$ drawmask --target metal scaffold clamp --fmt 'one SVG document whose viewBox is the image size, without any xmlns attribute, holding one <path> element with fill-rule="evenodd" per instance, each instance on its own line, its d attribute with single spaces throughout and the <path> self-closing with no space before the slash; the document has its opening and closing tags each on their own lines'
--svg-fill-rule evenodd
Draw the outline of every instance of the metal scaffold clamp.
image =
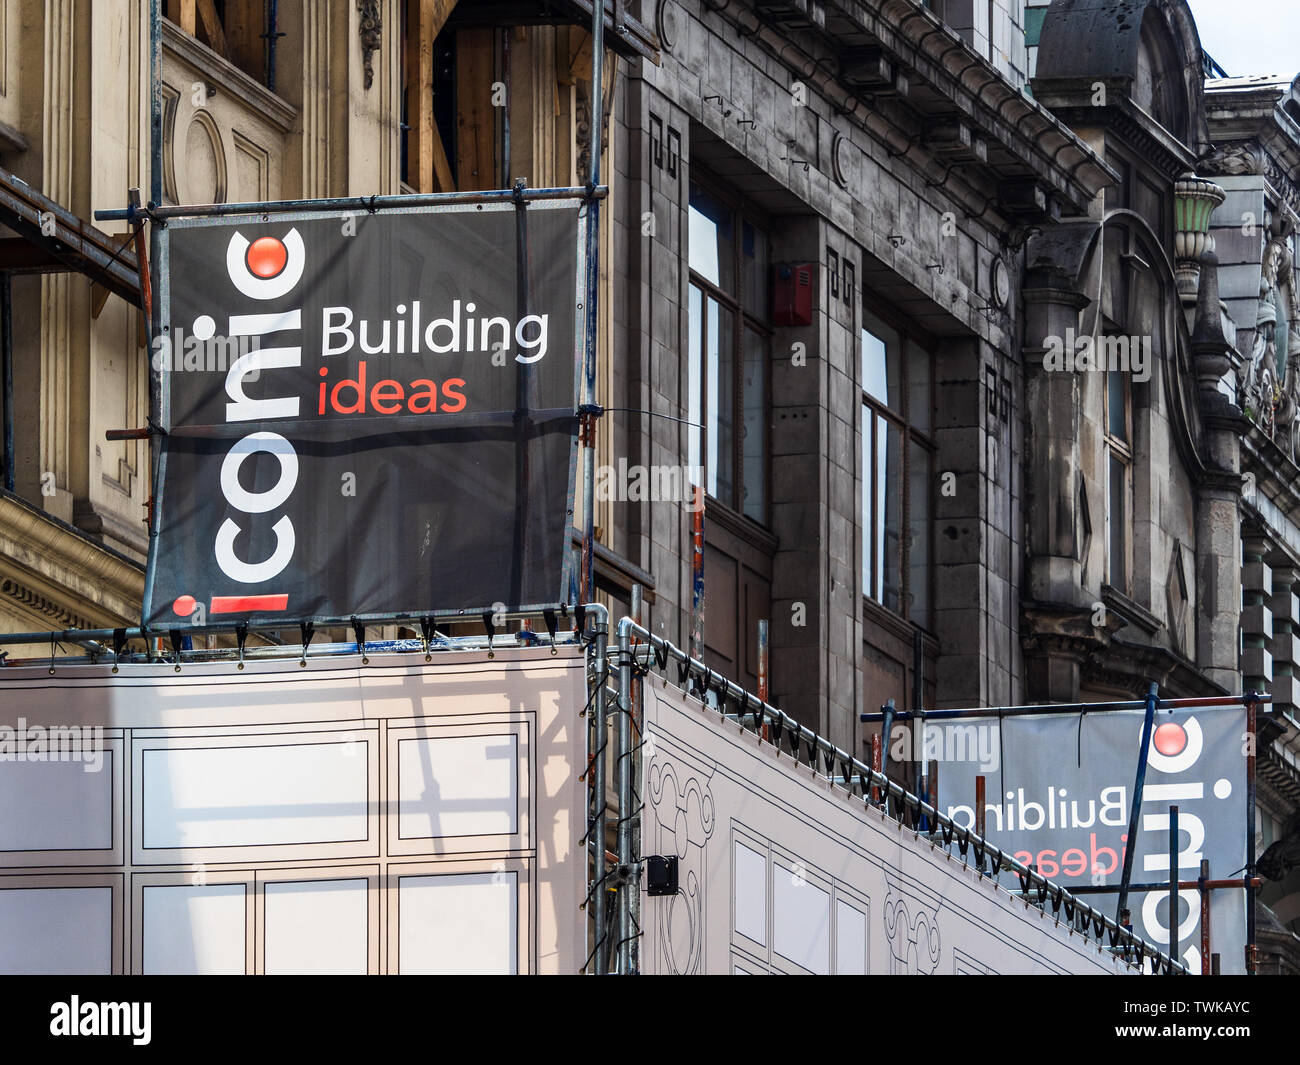
<svg viewBox="0 0 1300 1065">
<path fill-rule="evenodd" d="M 434 619 L 430 616 L 424 616 L 420 620 L 424 657 L 426 662 L 432 661 L 432 656 L 430 650 L 430 643 L 435 631 Z"/>
<path fill-rule="evenodd" d="M 369 665 L 369 659 L 365 650 L 365 625 L 353 615 L 351 622 L 355 637 L 357 649 L 361 656 L 362 665 Z"/>
</svg>

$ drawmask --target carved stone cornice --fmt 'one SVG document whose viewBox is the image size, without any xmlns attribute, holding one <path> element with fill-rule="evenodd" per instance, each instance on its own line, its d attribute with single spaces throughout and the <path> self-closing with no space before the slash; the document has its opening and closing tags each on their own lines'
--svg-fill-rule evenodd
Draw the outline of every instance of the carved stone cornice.
<svg viewBox="0 0 1300 1065">
<path fill-rule="evenodd" d="M 164 18 L 162 25 L 165 49 L 235 97 L 283 133 L 287 133 L 293 128 L 298 112 L 296 108 L 219 54 Z"/>
<path fill-rule="evenodd" d="M 1117 182 L 1118 174 L 1069 128 L 1012 83 L 931 12 L 910 0 L 829 0 L 819 8 L 820 23 L 801 27 L 782 22 L 776 8 L 760 5 L 752 9 L 736 0 L 711 0 L 706 6 L 857 125 L 883 141 L 889 154 L 917 166 L 925 179 L 940 185 L 973 217 L 992 216 L 999 211 L 1015 214 L 1016 206 L 1000 202 L 983 187 L 1019 180 L 1035 193 L 1027 199 L 1050 213 L 1062 204 L 1082 213 L 1100 189 Z M 988 146 L 988 161 L 955 168 L 924 146 L 927 120 L 952 121 L 957 116 Z M 879 49 L 892 74 L 888 89 L 875 89 L 850 76 L 844 65 L 859 43 L 846 50 L 843 42 L 851 39 Z M 906 91 L 907 83 L 925 87 L 923 91 Z"/>
<path fill-rule="evenodd" d="M 1121 97 L 1122 88 L 1115 87 L 1114 96 L 1119 98 L 1117 103 L 1105 106 L 1094 106 L 1086 97 L 1079 99 L 1082 89 L 1071 82 L 1063 83 L 1035 78 L 1033 82 L 1035 94 L 1049 106 L 1053 114 L 1072 128 L 1101 128 L 1131 149 L 1136 156 L 1151 166 L 1167 181 L 1172 182 L 1183 172 L 1197 167 L 1194 153 L 1143 111 Z"/>
<path fill-rule="evenodd" d="M 14 495 L 0 495 L 0 593 L 20 602 L 36 616 L 67 620 L 58 627 L 105 627 L 139 623 L 144 586 L 144 568 Z"/>
</svg>

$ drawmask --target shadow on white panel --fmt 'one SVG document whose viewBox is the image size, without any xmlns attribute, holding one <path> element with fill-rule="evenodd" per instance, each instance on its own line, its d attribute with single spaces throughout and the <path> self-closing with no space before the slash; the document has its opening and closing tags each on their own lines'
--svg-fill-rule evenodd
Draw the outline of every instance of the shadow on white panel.
<svg viewBox="0 0 1300 1065">
<path fill-rule="evenodd" d="M 368 745 L 354 742 L 203 748 L 148 749 L 143 752 L 143 846 L 148 849 L 270 845 L 354 841 L 367 839 Z"/>
<path fill-rule="evenodd" d="M 0 889 L 0 975 L 106 975 L 112 972 L 112 889 L 106 886 L 81 888 L 34 888 Z"/>
<path fill-rule="evenodd" d="M 24 762 L 0 761 L 0 808 L 5 814 L 0 820 L 0 851 L 81 850 L 107 850 L 112 848 L 113 784 L 112 751 L 105 751 L 98 771 L 86 771 L 95 763 L 66 761 Z"/>
<path fill-rule="evenodd" d="M 504 735 L 410 739 L 399 741 L 399 837 L 406 839 L 491 835 L 512 835 L 519 831 L 518 736 Z"/>
<path fill-rule="evenodd" d="M 517 876 L 516 872 L 401 877 L 399 881 L 399 971 L 404 974 L 516 974 L 518 966 Z"/>
<path fill-rule="evenodd" d="M 368 967 L 368 916 L 367 879 L 268 883 L 265 889 L 265 972 L 270 975 L 326 974 L 365 975 Z"/>
<path fill-rule="evenodd" d="M 203 886 L 171 885 L 143 887 L 143 971 L 147 974 L 194 974 L 217 975 L 243 974 L 246 970 L 245 886 L 241 884 L 217 884 Z"/>
</svg>

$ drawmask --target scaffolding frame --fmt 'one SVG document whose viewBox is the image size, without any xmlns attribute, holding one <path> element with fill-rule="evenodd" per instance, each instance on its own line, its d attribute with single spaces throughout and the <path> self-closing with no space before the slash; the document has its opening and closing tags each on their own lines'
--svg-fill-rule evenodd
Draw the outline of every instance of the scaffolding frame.
<svg viewBox="0 0 1300 1065">
<path fill-rule="evenodd" d="M 961 826 L 932 805 L 668 641 L 626 615 L 617 622 L 615 648 L 609 648 L 607 615 L 602 608 L 592 642 L 589 705 L 595 707 L 587 734 L 592 740 L 589 780 L 594 812 L 589 822 L 589 849 L 595 858 L 587 905 L 600 898 L 593 919 L 592 972 L 628 975 L 639 973 L 639 902 L 643 857 L 640 853 L 643 804 L 636 784 L 643 738 L 635 713 L 635 684 L 655 669 L 668 680 L 668 662 L 674 662 L 680 684 L 690 681 L 689 693 L 703 699 L 713 696 L 719 717 L 737 724 L 782 751 L 787 744 L 794 759 L 827 776 L 849 802 L 859 801 L 935 847 L 941 847 L 997 884 L 1002 873 L 1015 874 L 1023 901 L 1070 923 L 1075 932 L 1143 971 L 1167 975 L 1187 975 L 1189 967 L 1081 899 L 1068 889 L 1015 859 L 983 836 Z M 615 726 L 613 747 L 619 803 L 616 822 L 617 853 L 606 854 L 605 764 L 609 748 L 605 718 L 608 694 L 614 695 Z M 613 929 L 605 919 L 604 894 L 613 894 Z M 613 669 L 618 675 L 612 693 L 606 689 Z"/>
</svg>

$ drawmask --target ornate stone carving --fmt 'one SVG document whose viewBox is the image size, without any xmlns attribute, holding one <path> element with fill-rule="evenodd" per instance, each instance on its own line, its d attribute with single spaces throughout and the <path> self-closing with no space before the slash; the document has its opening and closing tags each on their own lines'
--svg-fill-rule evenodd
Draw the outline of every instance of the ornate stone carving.
<svg viewBox="0 0 1300 1065">
<path fill-rule="evenodd" d="M 1300 307 L 1294 270 L 1294 257 L 1288 238 L 1275 237 L 1266 244 L 1263 256 L 1257 315 L 1253 345 L 1239 372 L 1240 397 L 1246 414 L 1295 462 L 1300 441 Z M 1278 304 L 1289 321 L 1286 336 L 1278 336 Z M 1285 358 L 1279 366 L 1278 351 L 1284 344 Z"/>
<path fill-rule="evenodd" d="M 360 14 L 359 33 L 363 53 L 364 71 L 364 83 L 366 90 L 372 86 L 374 77 L 373 54 L 381 47 L 382 27 L 382 20 L 379 0 L 357 0 L 357 8 Z"/>
<path fill-rule="evenodd" d="M 1232 144 L 1219 148 L 1204 160 L 1199 167 L 1203 173 L 1218 176 L 1226 176 L 1263 173 L 1263 151 L 1255 144 Z"/>
</svg>

